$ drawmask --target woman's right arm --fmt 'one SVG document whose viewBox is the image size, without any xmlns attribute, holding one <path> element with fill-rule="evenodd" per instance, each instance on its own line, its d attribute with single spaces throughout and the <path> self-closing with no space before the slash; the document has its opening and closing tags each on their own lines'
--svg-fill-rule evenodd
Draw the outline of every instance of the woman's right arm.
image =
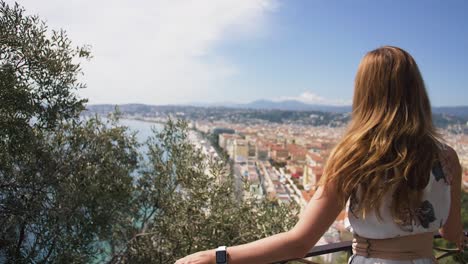
<svg viewBox="0 0 468 264">
<path fill-rule="evenodd" d="M 342 209 L 338 202 L 339 195 L 335 190 L 337 188 L 330 188 L 325 192 L 323 186 L 318 188 L 314 195 L 301 215 L 297 224 L 289 231 L 272 236 L 246 244 L 236 246 L 228 247 L 229 259 L 229 263 L 240 263 L 244 264 L 251 263 L 271 263 L 286 259 L 299 258 L 303 258 L 307 253 L 316 243 L 334 221 Z"/>
<path fill-rule="evenodd" d="M 451 200 L 449 214 L 448 218 L 443 227 L 439 231 L 442 237 L 451 242 L 456 243 L 459 247 L 463 240 L 463 228 L 461 220 L 461 178 L 462 172 L 460 163 L 457 155 L 455 151 L 450 147 L 448 147 L 443 154 L 446 158 L 445 161 L 446 161 L 444 173 L 450 173 L 452 178 L 451 185 Z"/>
</svg>

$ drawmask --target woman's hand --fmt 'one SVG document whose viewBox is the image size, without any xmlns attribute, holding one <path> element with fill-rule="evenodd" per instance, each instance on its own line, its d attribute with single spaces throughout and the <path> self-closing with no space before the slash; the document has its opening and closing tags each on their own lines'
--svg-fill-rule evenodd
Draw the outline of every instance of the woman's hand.
<svg viewBox="0 0 468 264">
<path fill-rule="evenodd" d="M 213 250 L 209 250 L 197 252 L 193 254 L 187 256 L 183 258 L 176 261 L 175 264 L 216 264 L 216 253 L 214 249 Z"/>
</svg>

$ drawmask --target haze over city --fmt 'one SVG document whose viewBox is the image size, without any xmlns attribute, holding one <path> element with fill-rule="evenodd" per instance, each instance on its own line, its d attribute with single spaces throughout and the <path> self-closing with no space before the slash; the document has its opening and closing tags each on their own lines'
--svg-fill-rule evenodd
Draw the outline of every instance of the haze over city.
<svg viewBox="0 0 468 264">
<path fill-rule="evenodd" d="M 468 3 L 463 1 L 294 1 L 259 0 L 187 1 L 90 1 L 25 0 L 21 2 L 30 14 L 39 14 L 52 29 L 64 28 L 75 43 L 91 45 L 93 58 L 83 64 L 84 73 L 83 80 L 89 87 L 79 92 L 81 96 L 89 98 L 91 104 L 112 103 L 180 104 L 233 102 L 244 103 L 259 99 L 280 100 L 292 99 L 314 104 L 347 105 L 351 103 L 354 77 L 359 61 L 366 52 L 382 45 L 396 45 L 408 50 L 418 62 L 434 106 L 466 105 L 468 76 L 468 50 L 468 18 L 466 14 Z"/>
</svg>

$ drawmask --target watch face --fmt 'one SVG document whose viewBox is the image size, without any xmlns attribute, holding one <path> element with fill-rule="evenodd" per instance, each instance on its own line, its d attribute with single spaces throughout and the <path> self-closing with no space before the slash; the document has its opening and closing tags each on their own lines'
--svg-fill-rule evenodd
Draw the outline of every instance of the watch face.
<svg viewBox="0 0 468 264">
<path fill-rule="evenodd" d="M 219 263 L 225 263 L 226 261 L 226 252 L 224 251 L 217 251 L 216 254 L 216 262 Z"/>
</svg>

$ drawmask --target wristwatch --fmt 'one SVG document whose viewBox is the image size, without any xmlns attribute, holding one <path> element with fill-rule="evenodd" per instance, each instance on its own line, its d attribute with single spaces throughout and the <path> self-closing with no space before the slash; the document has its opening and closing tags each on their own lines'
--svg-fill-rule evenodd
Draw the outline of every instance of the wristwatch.
<svg viewBox="0 0 468 264">
<path fill-rule="evenodd" d="M 228 256 L 226 248 L 226 246 L 219 246 L 216 250 L 216 264 L 228 264 Z"/>
</svg>

